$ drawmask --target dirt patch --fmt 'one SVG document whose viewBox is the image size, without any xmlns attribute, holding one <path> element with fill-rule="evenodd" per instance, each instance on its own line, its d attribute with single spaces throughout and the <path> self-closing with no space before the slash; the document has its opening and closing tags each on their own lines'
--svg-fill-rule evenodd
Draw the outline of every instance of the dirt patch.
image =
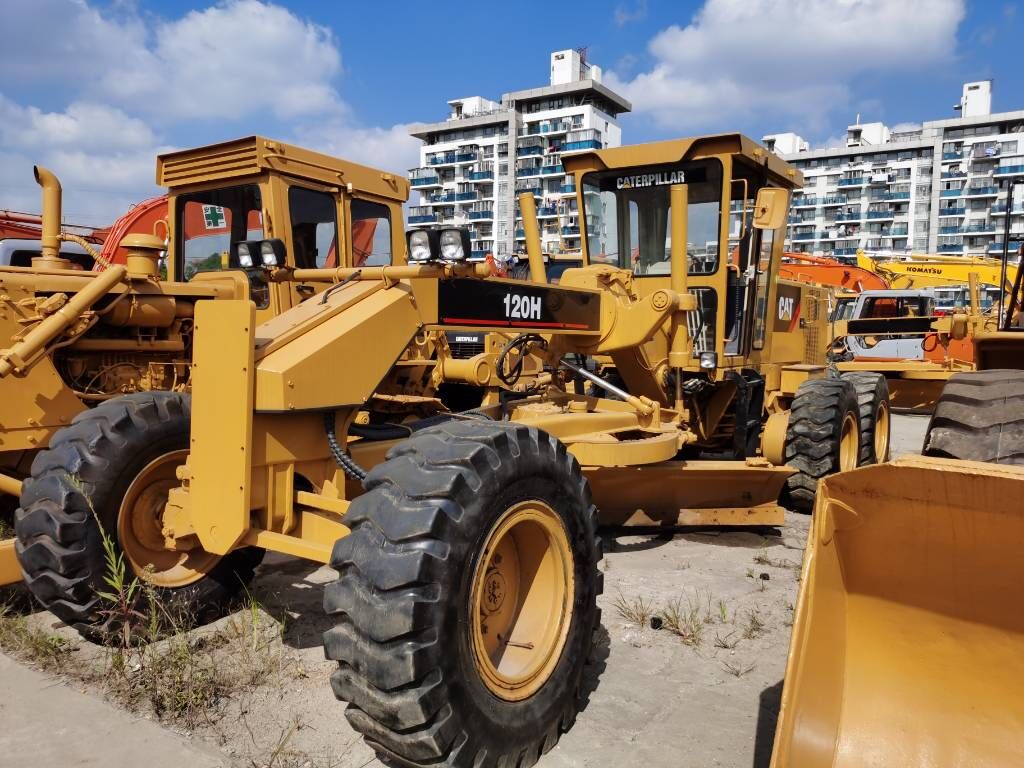
<svg viewBox="0 0 1024 768">
<path fill-rule="evenodd" d="M 605 591 L 599 602 L 604 616 L 597 661 L 587 682 L 589 698 L 574 727 L 540 763 L 546 768 L 621 765 L 673 768 L 720 766 L 749 768 L 769 765 L 809 518 L 789 513 L 783 529 L 606 532 Z M 0 622 L 0 647 L 33 665 L 79 681 L 85 689 L 219 748 L 229 764 L 238 768 L 298 767 L 371 768 L 381 765 L 344 719 L 344 706 L 336 701 L 328 683 L 334 664 L 324 659 L 320 636 L 331 624 L 321 609 L 322 585 L 334 577 L 331 569 L 269 554 L 251 588 L 251 601 L 239 611 L 209 627 L 172 637 L 124 660 L 121 681 L 112 680 L 110 652 L 84 642 L 50 615 L 12 607 Z M 898 416 L 894 419 L 894 455 L 918 450 L 926 418 Z"/>
</svg>

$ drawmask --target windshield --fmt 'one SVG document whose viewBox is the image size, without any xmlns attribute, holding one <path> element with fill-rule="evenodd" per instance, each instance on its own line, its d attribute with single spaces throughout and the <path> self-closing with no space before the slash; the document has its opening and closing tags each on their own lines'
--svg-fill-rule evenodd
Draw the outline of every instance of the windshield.
<svg viewBox="0 0 1024 768">
<path fill-rule="evenodd" d="M 832 317 L 832 321 L 839 321 L 852 319 L 857 297 L 847 297 L 838 299 L 835 306 Z"/>
<path fill-rule="evenodd" d="M 182 195 L 178 198 L 176 228 L 178 253 L 182 255 L 179 279 L 190 279 L 199 272 L 239 267 L 234 246 L 240 241 L 262 239 L 263 233 L 260 190 L 257 185 L 249 184 Z"/>
<path fill-rule="evenodd" d="M 690 274 L 711 274 L 717 270 L 718 263 L 722 186 L 722 167 L 716 159 L 693 162 L 587 174 L 582 181 L 588 249 L 591 264 L 604 263 L 631 270 L 638 276 L 669 275 L 670 271 L 671 229 L 670 224 L 670 188 L 672 184 L 686 183 L 688 191 L 688 241 L 686 245 Z"/>
</svg>

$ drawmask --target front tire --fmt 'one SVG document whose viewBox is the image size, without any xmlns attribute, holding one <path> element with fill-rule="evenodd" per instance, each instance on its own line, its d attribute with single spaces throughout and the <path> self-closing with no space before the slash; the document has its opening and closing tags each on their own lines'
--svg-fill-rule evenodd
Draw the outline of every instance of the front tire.
<svg viewBox="0 0 1024 768">
<path fill-rule="evenodd" d="M 821 479 L 836 472 L 849 470 L 857 467 L 861 443 L 858 400 L 853 384 L 841 378 L 809 379 L 800 385 L 793 399 L 784 448 L 785 463 L 798 471 L 787 479 L 782 498 L 783 504 L 794 511 L 809 514 L 813 511 L 818 483 Z"/>
<path fill-rule="evenodd" d="M 888 461 L 891 430 L 891 413 L 888 386 L 884 374 L 869 372 L 846 372 L 841 378 L 850 382 L 854 387 L 858 401 L 860 440 L 858 467 Z"/>
<path fill-rule="evenodd" d="M 347 720 L 380 753 L 410 766 L 530 766 L 570 727 L 581 704 L 581 683 L 600 615 L 595 601 L 601 590 L 596 513 L 578 463 L 557 439 L 521 425 L 486 422 L 451 421 L 422 431 L 393 449 L 386 462 L 370 471 L 365 492 L 352 503 L 345 519 L 352 532 L 336 543 L 331 563 L 340 575 L 325 591 L 325 609 L 338 623 L 324 635 L 326 656 L 339 662 L 331 683 L 338 698 L 347 702 Z"/>
<path fill-rule="evenodd" d="M 178 485 L 174 471 L 185 459 L 189 445 L 190 397 L 182 393 L 148 392 L 115 397 L 76 417 L 69 426 L 60 430 L 33 461 L 31 477 L 25 481 L 16 518 L 16 551 L 27 587 L 43 606 L 89 638 L 103 640 L 119 629 L 98 592 L 109 591 L 101 528 L 125 557 L 129 579 L 133 575 L 153 586 L 158 599 L 171 608 L 176 621 L 208 621 L 221 613 L 252 578 L 264 551 L 252 548 L 237 550 L 221 557 L 196 550 L 176 554 L 163 548 L 159 518 L 168 488 Z"/>
</svg>

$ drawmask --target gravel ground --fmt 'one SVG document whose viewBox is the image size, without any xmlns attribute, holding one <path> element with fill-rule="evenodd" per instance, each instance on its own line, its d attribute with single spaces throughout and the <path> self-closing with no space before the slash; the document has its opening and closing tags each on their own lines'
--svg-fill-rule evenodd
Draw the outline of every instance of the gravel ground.
<svg viewBox="0 0 1024 768">
<path fill-rule="evenodd" d="M 660 533 L 606 532 L 605 585 L 599 671 L 590 684 L 589 702 L 572 729 L 540 763 L 546 768 L 643 764 L 648 767 L 768 766 L 809 518 L 789 513 L 784 528 L 752 531 L 690 531 L 672 536 Z M 188 735 L 221 752 L 225 766 L 331 766 L 335 768 L 368 768 L 381 764 L 348 726 L 326 682 L 333 665 L 324 660 L 319 638 L 328 625 L 321 609 L 321 584 L 333 578 L 330 569 L 269 555 L 252 587 L 254 596 L 277 617 L 288 616 L 280 651 L 287 657 L 286 674 L 225 704 L 220 716 Z M 893 420 L 893 455 L 919 452 L 928 418 L 898 415 Z M 645 610 L 658 616 L 673 608 L 694 617 L 689 637 L 640 625 L 627 614 Z M 51 627 L 55 620 L 46 613 L 32 619 Z"/>
</svg>

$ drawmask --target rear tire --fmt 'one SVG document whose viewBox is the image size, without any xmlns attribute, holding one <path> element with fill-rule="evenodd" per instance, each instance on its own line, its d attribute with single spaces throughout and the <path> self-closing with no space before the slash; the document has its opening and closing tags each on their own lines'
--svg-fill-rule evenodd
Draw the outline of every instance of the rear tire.
<svg viewBox="0 0 1024 768">
<path fill-rule="evenodd" d="M 1003 464 L 1024 465 L 1024 372 L 1017 370 L 995 370 L 954 374 L 946 384 L 935 408 L 926 433 L 923 450 L 924 455 Z"/>
<path fill-rule="evenodd" d="M 807 380 L 800 385 L 792 402 L 783 454 L 786 464 L 798 471 L 787 479 L 782 498 L 782 503 L 793 511 L 808 514 L 813 511 L 818 483 L 821 479 L 836 472 L 855 468 L 859 457 L 860 445 L 859 411 L 856 392 L 852 383 L 841 378 Z"/>
<path fill-rule="evenodd" d="M 77 416 L 68 427 L 61 429 L 33 461 L 31 477 L 24 482 L 20 507 L 16 513 L 16 551 L 28 589 L 44 607 L 91 639 L 105 640 L 117 629 L 97 591 L 111 591 L 103 579 L 107 574 L 100 525 L 124 556 L 129 579 L 132 575 L 131 554 L 123 548 L 119 523 L 124 499 L 142 471 L 189 448 L 190 397 L 181 393 L 149 392 L 119 396 Z M 206 621 L 216 617 L 251 580 L 264 552 L 250 547 L 218 558 L 200 553 L 185 562 L 194 562 L 203 554 L 204 570 L 197 579 L 181 587 L 156 587 L 156 596 L 173 610 L 176 619 Z M 150 578 L 143 567 L 134 573 L 143 581 Z"/>
<path fill-rule="evenodd" d="M 596 604 L 602 583 L 596 513 L 578 463 L 561 442 L 535 429 L 508 423 L 452 421 L 420 432 L 398 446 L 366 477 L 366 493 L 354 500 L 345 517 L 352 533 L 336 542 L 331 562 L 340 577 L 325 590 L 325 609 L 338 623 L 324 635 L 326 657 L 339 661 L 331 683 L 337 698 L 347 702 L 346 718 L 379 754 L 409 766 L 530 766 L 572 725 L 580 705 L 583 674 L 601 616 Z M 491 569 L 508 538 L 494 538 L 523 507 L 545 508 L 551 530 L 563 530 L 563 580 L 542 577 L 548 571 L 525 569 L 532 538 L 525 535 L 513 559 L 520 574 L 532 573 L 527 582 L 501 578 L 499 592 L 492 592 Z M 528 615 L 534 594 L 553 601 L 561 586 L 564 599 L 550 603 L 543 621 L 524 637 L 514 627 L 502 638 L 501 604 L 518 591 L 511 586 L 535 583 L 550 585 L 541 591 L 525 589 L 511 616 Z M 518 686 L 502 665 L 525 653 L 543 673 Z M 499 605 L 487 613 L 476 586 L 486 583 L 486 594 Z M 479 650 L 498 638 L 497 661 Z"/>
<path fill-rule="evenodd" d="M 883 374 L 871 372 L 846 372 L 840 377 L 853 385 L 857 395 L 859 415 L 860 443 L 858 467 L 888 461 L 891 431 L 891 412 L 887 382 Z"/>
</svg>

